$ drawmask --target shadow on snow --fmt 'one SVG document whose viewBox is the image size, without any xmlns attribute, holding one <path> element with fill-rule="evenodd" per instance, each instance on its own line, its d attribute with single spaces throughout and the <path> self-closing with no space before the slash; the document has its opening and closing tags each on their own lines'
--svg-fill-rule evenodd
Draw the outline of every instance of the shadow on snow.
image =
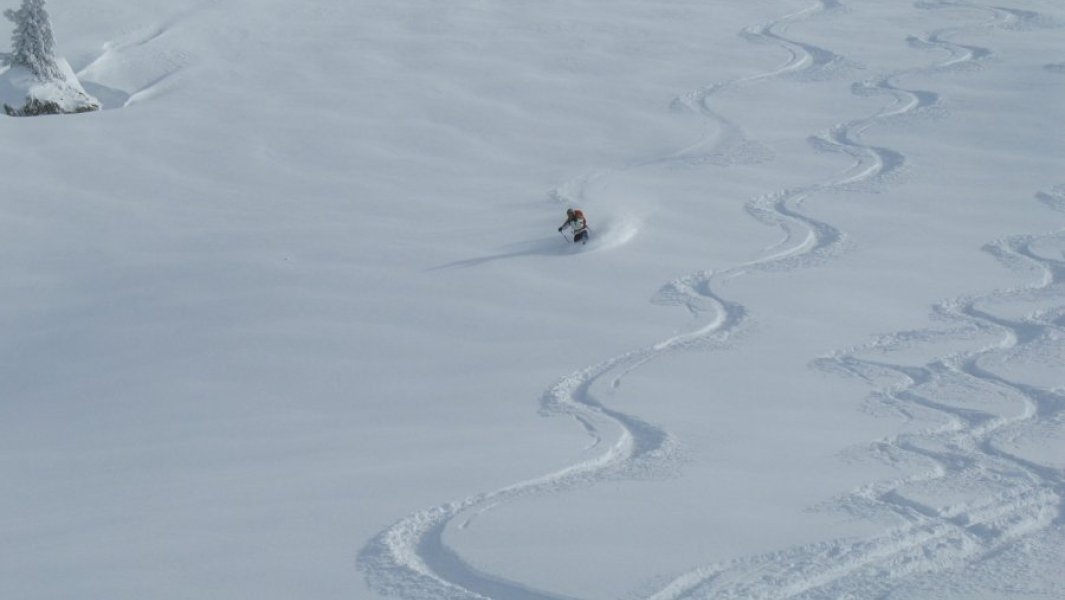
<svg viewBox="0 0 1065 600">
<path fill-rule="evenodd" d="M 452 262 L 427 269 L 429 271 L 460 268 L 469 268 L 479 266 L 491 262 L 531 256 L 560 256 L 578 253 L 584 248 L 593 246 L 591 242 L 586 246 L 574 243 L 560 236 L 554 239 L 544 238 L 517 243 L 506 246 L 509 251 L 481 257 Z"/>
</svg>

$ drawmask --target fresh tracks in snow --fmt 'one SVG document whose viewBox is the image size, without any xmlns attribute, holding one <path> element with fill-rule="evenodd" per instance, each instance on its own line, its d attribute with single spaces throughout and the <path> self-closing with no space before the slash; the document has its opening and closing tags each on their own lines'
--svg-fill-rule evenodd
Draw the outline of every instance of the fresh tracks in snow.
<svg viewBox="0 0 1065 600">
<path fill-rule="evenodd" d="M 831 503 L 831 508 L 866 518 L 890 519 L 897 523 L 882 534 L 866 539 L 840 539 L 697 568 L 679 577 L 653 596 L 651 600 L 679 600 L 687 598 L 759 599 L 883 597 L 907 578 L 960 568 L 1003 551 L 1034 534 L 1065 522 L 1065 474 L 1059 466 L 1042 464 L 1007 449 L 1011 440 L 1059 429 L 1065 420 L 1065 393 L 998 376 L 989 365 L 1028 352 L 1045 338 L 1060 339 L 1065 311 L 1065 260 L 1042 256 L 1033 248 L 1048 240 L 1065 241 L 1062 230 L 1042 236 L 1015 236 L 984 248 L 1012 267 L 1029 266 L 1040 272 L 1039 283 L 1026 288 L 949 301 L 937 306 L 936 315 L 956 326 L 945 331 L 900 332 L 871 345 L 814 361 L 820 369 L 858 377 L 877 387 L 873 400 L 913 419 L 931 419 L 937 425 L 919 433 L 904 434 L 872 444 L 867 453 L 888 464 L 913 467 L 917 472 L 895 480 L 873 483 Z M 895 82 L 907 75 L 974 68 L 993 55 L 990 49 L 950 42 L 954 34 L 981 28 L 1023 28 L 1042 24 L 1042 17 L 1034 13 L 950 2 L 923 2 L 916 5 L 924 10 L 958 8 L 986 12 L 990 18 L 976 25 L 946 29 L 910 39 L 910 46 L 944 51 L 947 58 L 927 68 L 896 73 L 852 86 L 856 94 L 888 94 L 895 101 L 876 115 L 840 124 L 812 139 L 816 147 L 852 156 L 852 167 L 824 183 L 777 192 L 751 202 L 748 209 L 758 219 L 784 228 L 787 236 L 770 257 L 750 266 L 770 270 L 808 266 L 841 250 L 845 237 L 833 227 L 801 215 L 801 202 L 813 193 L 850 189 L 868 189 L 901 172 L 906 157 L 892 150 L 862 144 L 860 134 L 877 124 L 941 110 L 937 93 L 905 89 Z M 862 356 L 957 336 L 967 339 L 976 333 L 998 339 L 988 346 L 943 357 L 917 367 L 870 359 Z M 1058 303 L 1018 320 L 995 316 L 984 304 L 1027 300 Z M 1065 212 L 1065 187 L 1037 195 L 1049 207 Z M 923 499 L 963 492 L 972 497 L 940 507 Z"/>
<path fill-rule="evenodd" d="M 372 588 L 384 594 L 415 600 L 430 599 L 463 600 L 482 599 L 555 600 L 560 597 L 479 572 L 446 546 L 441 536 L 451 523 L 470 522 L 478 514 L 515 498 L 557 492 L 618 478 L 659 477 L 674 470 L 676 442 L 667 432 L 636 417 L 606 407 L 591 391 L 598 381 L 608 381 L 611 388 L 617 388 L 625 376 L 665 353 L 693 346 L 723 346 L 744 321 L 746 310 L 717 296 L 711 289 L 717 277 L 709 270 L 664 285 L 655 298 L 658 303 L 684 305 L 697 320 L 705 320 L 694 329 L 578 371 L 557 381 L 541 398 L 541 415 L 573 417 L 594 441 L 589 449 L 598 448 L 609 435 L 615 440 L 598 455 L 552 474 L 410 514 L 374 538 L 359 554 L 358 565 Z M 767 154 L 748 141 L 739 128 L 708 108 L 708 98 L 723 89 L 808 71 L 826 70 L 840 61 L 833 53 L 786 39 L 776 28 L 839 7 L 838 2 L 822 1 L 798 13 L 743 33 L 749 40 L 783 47 L 789 54 L 788 60 L 775 70 L 725 84 L 704 87 L 673 101 L 674 109 L 685 106 L 702 114 L 709 124 L 718 123 L 727 134 L 707 145 L 704 139 L 683 150 L 655 160 L 642 162 L 629 168 L 676 161 L 729 165 L 741 160 L 768 158 Z M 560 202 L 580 204 L 590 186 L 613 171 L 594 171 L 555 190 L 551 195 Z"/>
<path fill-rule="evenodd" d="M 1044 272 L 1039 285 L 944 303 L 938 311 L 959 326 L 947 333 L 907 332 L 815 362 L 820 368 L 862 378 L 879 386 L 874 398 L 906 415 L 936 416 L 937 427 L 878 441 L 868 452 L 885 461 L 919 466 L 915 474 L 868 485 L 835 502 L 834 508 L 895 521 L 889 530 L 865 540 L 836 540 L 692 569 L 662 586 L 650 599 L 868 597 L 882 594 L 905 577 L 963 566 L 1062 520 L 1062 473 L 1014 453 L 1007 442 L 1061 421 L 1065 406 L 1063 392 L 1041 389 L 994 374 L 987 362 L 1007 354 L 1023 353 L 1036 340 L 1064 328 L 1065 308 L 1059 307 L 1017 321 L 994 316 L 982 306 L 996 301 L 1061 295 L 1065 272 L 1062 261 L 1043 257 L 1033 249 L 1040 236 L 1011 238 L 988 248 L 1007 262 L 1031 264 Z M 747 209 L 755 219 L 783 230 L 784 240 L 755 259 L 725 270 L 697 272 L 665 284 L 654 298 L 657 303 L 685 306 L 697 323 L 688 331 L 575 372 L 557 381 L 541 398 L 541 414 L 573 417 L 593 441 L 588 450 L 598 453 L 554 473 L 410 514 L 376 536 L 359 554 L 358 565 L 373 590 L 411 600 L 564 600 L 561 596 L 486 574 L 466 562 L 443 541 L 445 529 L 468 527 L 479 514 L 516 499 L 556 493 L 620 478 L 635 479 L 669 476 L 677 466 L 677 442 L 670 433 L 639 418 L 608 407 L 596 397 L 596 386 L 604 382 L 615 389 L 629 373 L 677 349 L 726 347 L 744 326 L 748 310 L 715 292 L 722 283 L 752 271 L 778 271 L 811 266 L 844 250 L 847 235 L 833 226 L 803 214 L 802 203 L 812 195 L 829 192 L 874 189 L 902 171 L 906 157 L 893 150 L 864 144 L 861 135 L 876 125 L 941 109 L 936 92 L 904 89 L 897 81 L 907 75 L 972 67 L 992 54 L 988 49 L 951 43 L 953 34 L 978 28 L 1007 27 L 1038 15 L 950 2 L 919 2 L 918 9 L 962 8 L 988 12 L 989 21 L 910 38 L 911 47 L 941 50 L 949 56 L 929 67 L 899 72 L 853 85 L 854 94 L 888 96 L 892 102 L 874 115 L 840 124 L 811 138 L 814 147 L 851 156 L 851 166 L 819 183 L 777 191 L 749 201 Z M 768 160 L 772 153 L 746 137 L 739 126 L 710 108 L 712 96 L 720 91 L 781 77 L 820 78 L 846 72 L 847 61 L 833 53 L 783 36 L 789 24 L 844 8 L 835 0 L 821 0 L 808 8 L 743 33 L 748 40 L 784 49 L 790 58 L 773 71 L 700 88 L 674 100 L 673 109 L 694 111 L 706 120 L 706 133 L 695 143 L 669 155 L 627 167 L 674 162 L 722 165 Z M 998 336 L 997 343 L 915 367 L 874 360 L 862 355 L 959 331 Z M 932 505 L 911 491 L 921 486 L 972 485 L 991 470 L 999 484 L 984 495 L 945 506 Z M 1017 409 L 1007 414 L 945 400 L 939 392 L 954 387 L 1007 399 Z M 601 169 L 557 189 L 552 195 L 561 202 L 580 203 L 592 184 L 612 173 Z M 1065 207 L 1065 195 L 1058 189 L 1040 197 L 1051 208 Z"/>
</svg>

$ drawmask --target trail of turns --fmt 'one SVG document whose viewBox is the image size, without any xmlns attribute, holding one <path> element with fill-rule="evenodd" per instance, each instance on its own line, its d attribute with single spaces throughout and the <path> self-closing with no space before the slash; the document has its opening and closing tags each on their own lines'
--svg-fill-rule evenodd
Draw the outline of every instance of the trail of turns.
<svg viewBox="0 0 1065 600">
<path fill-rule="evenodd" d="M 1009 265 L 1022 265 L 1041 273 L 1039 284 L 946 302 L 936 310 L 958 326 L 945 332 L 906 332 L 816 361 L 818 368 L 864 379 L 876 388 L 876 402 L 934 426 L 877 442 L 868 451 L 878 458 L 909 469 L 898 480 L 872 483 L 835 502 L 837 509 L 894 521 L 889 531 L 870 539 L 834 541 L 691 569 L 663 586 L 650 600 L 722 598 L 873 597 L 906 576 L 955 567 L 1001 549 L 1032 533 L 1062 522 L 1063 474 L 1015 450 L 1015 441 L 1062 424 L 1065 394 L 997 375 L 992 363 L 1028 352 L 1065 329 L 1065 306 L 1048 307 L 1020 319 L 997 316 L 989 306 L 1004 302 L 1059 302 L 1065 289 L 1065 260 L 1046 257 L 1042 246 L 1065 241 L 1060 233 L 1009 238 L 987 248 Z M 674 351 L 689 348 L 725 348 L 743 328 L 748 310 L 717 292 L 725 281 L 752 272 L 785 270 L 815 265 L 846 249 L 847 234 L 803 213 L 803 201 L 816 194 L 874 188 L 903 171 L 907 158 L 897 151 L 864 143 L 862 134 L 879 124 L 942 108 L 936 92 L 906 89 L 899 81 L 909 75 L 964 68 L 989 58 L 991 50 L 950 42 L 954 34 L 979 28 L 1007 27 L 1039 15 L 949 2 L 919 2 L 920 10 L 962 7 L 989 15 L 983 22 L 911 37 L 910 45 L 948 56 L 924 68 L 901 71 L 853 84 L 854 94 L 886 96 L 888 103 L 873 115 L 839 124 L 810 138 L 816 148 L 850 157 L 849 166 L 822 181 L 773 192 L 751 200 L 746 209 L 755 218 L 782 231 L 782 241 L 753 260 L 727 269 L 699 271 L 665 284 L 654 298 L 659 303 L 686 307 L 695 320 L 692 329 L 564 376 L 542 394 L 541 414 L 574 418 L 590 437 L 589 457 L 560 471 L 409 514 L 371 540 L 358 555 L 358 566 L 374 591 L 411 600 L 560 600 L 565 597 L 479 571 L 444 543 L 447 528 L 469 526 L 477 515 L 518 498 L 557 493 L 620 478 L 654 478 L 671 474 L 677 467 L 676 439 L 661 427 L 606 406 L 595 393 L 602 383 L 612 389 L 635 370 Z M 741 127 L 712 108 L 714 94 L 780 77 L 819 79 L 848 72 L 848 62 L 833 52 L 785 37 L 789 25 L 843 9 L 839 1 L 821 0 L 808 8 L 743 32 L 748 40 L 783 50 L 789 58 L 774 70 L 700 88 L 675 99 L 672 107 L 699 115 L 707 127 L 698 141 L 673 153 L 628 168 L 671 162 L 724 165 L 769 159 L 771 152 L 745 135 Z M 958 335 L 991 337 L 991 344 L 912 367 L 868 356 L 908 345 Z M 983 486 L 990 472 L 995 475 L 987 493 L 945 507 L 923 500 L 945 485 L 965 490 Z M 590 183 L 610 174 L 599 170 L 555 190 L 554 197 L 578 204 Z M 1059 188 L 1039 196 L 1050 208 L 1065 208 L 1065 193 Z M 964 400 L 972 395 L 1000 399 L 994 407 L 978 406 Z"/>
</svg>

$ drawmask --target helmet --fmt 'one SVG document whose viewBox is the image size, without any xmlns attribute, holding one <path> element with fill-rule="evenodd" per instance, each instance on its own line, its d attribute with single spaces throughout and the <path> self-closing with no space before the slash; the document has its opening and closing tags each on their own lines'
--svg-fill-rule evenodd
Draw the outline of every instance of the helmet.
<svg viewBox="0 0 1065 600">
<path fill-rule="evenodd" d="M 566 214 L 569 216 L 573 216 L 574 212 L 574 209 L 570 208 L 568 210 L 567 208 Z"/>
</svg>

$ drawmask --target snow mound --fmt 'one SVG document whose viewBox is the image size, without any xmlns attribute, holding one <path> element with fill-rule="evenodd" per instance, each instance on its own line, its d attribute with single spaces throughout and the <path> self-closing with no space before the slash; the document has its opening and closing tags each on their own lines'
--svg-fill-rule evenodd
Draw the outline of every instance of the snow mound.
<svg viewBox="0 0 1065 600">
<path fill-rule="evenodd" d="M 63 59 L 57 59 L 58 77 L 42 78 L 24 66 L 12 66 L 0 75 L 0 103 L 3 103 L 5 112 L 11 116 L 32 116 L 46 114 L 63 114 L 95 111 L 101 108 L 100 102 L 85 91 L 67 61 Z"/>
</svg>

